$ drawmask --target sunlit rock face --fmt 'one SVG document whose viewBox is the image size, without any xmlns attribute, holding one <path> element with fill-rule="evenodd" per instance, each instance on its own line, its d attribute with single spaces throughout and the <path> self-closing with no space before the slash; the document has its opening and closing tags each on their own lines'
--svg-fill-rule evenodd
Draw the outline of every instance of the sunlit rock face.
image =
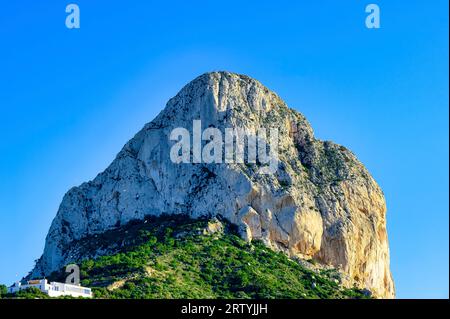
<svg viewBox="0 0 450 319">
<path fill-rule="evenodd" d="M 290 108 L 274 93 L 257 81 L 246 76 L 225 72 L 215 72 L 202 75 L 185 86 L 174 98 L 170 99 L 163 111 L 128 142 L 107 169 L 92 180 L 68 191 L 64 197 L 46 239 L 44 252 L 32 273 L 33 277 L 47 275 L 65 265 L 82 257 L 82 253 L 71 250 L 71 242 L 124 224 L 131 220 L 144 218 L 148 215 L 175 214 L 188 214 L 194 217 L 205 216 L 220 216 L 237 225 L 242 236 L 248 240 L 260 240 L 273 249 L 282 251 L 294 258 L 313 259 L 319 264 L 335 266 L 344 273 L 350 286 L 354 283 L 370 290 L 377 297 L 394 297 L 394 287 L 389 266 L 389 250 L 386 229 L 386 206 L 382 191 L 366 169 L 347 148 L 333 143 L 315 139 L 311 126 L 303 115 Z M 193 120 L 201 120 L 202 128 L 213 127 L 220 129 L 239 128 L 255 133 L 259 128 L 278 128 L 278 168 L 274 174 L 260 174 L 258 164 L 240 163 L 172 163 L 169 153 L 175 142 L 168 139 L 174 128 L 181 127 L 192 132 Z"/>
</svg>

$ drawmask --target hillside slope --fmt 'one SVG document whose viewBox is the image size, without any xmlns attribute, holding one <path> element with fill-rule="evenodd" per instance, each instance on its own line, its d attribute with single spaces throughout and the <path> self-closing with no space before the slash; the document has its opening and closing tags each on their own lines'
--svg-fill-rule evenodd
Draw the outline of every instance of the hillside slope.
<svg viewBox="0 0 450 319">
<path fill-rule="evenodd" d="M 201 219 L 192 219 L 186 216 L 164 216 L 157 218 L 150 217 L 142 221 L 135 221 L 126 225 L 91 238 L 87 238 L 75 243 L 76 248 L 95 255 L 96 247 L 100 246 L 107 255 L 80 261 L 82 285 L 92 287 L 95 298 L 271 298 L 367 298 L 368 293 L 360 290 L 343 288 L 340 283 L 340 274 L 333 269 L 311 270 L 307 266 L 314 267 L 313 263 L 288 258 L 285 254 L 272 251 L 260 242 L 248 243 L 240 238 L 234 226 L 224 221 Z M 63 271 L 51 274 L 50 280 L 65 280 Z"/>
</svg>

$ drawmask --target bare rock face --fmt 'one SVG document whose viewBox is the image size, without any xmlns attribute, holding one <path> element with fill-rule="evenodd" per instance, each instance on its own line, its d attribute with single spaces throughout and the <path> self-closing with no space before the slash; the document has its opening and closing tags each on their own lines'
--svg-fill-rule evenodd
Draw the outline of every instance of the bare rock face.
<svg viewBox="0 0 450 319">
<path fill-rule="evenodd" d="M 349 279 L 348 284 L 356 284 L 371 291 L 377 297 L 394 298 L 394 286 L 389 267 L 389 250 L 386 229 L 386 207 L 382 191 L 365 168 L 347 148 L 315 139 L 312 129 L 303 115 L 289 108 L 280 98 L 257 81 L 246 76 L 223 72 L 214 72 L 202 75 L 191 82 L 169 101 L 165 109 L 126 144 L 108 168 L 93 180 L 71 189 L 65 195 L 47 236 L 44 252 L 32 272 L 33 276 L 47 275 L 75 259 L 70 242 L 125 224 L 132 219 L 144 219 L 146 215 L 175 214 L 188 214 L 194 217 L 205 216 L 220 216 L 237 225 L 246 240 L 261 240 L 272 248 L 303 259 L 313 259 L 319 263 L 339 268 Z M 221 129 L 239 127 L 254 132 L 261 127 L 279 129 L 278 170 L 273 174 L 259 174 L 257 164 L 236 163 L 210 164 L 173 163 L 170 159 L 170 150 L 174 143 L 168 139 L 173 128 L 182 127 L 192 132 L 193 120 L 202 120 L 202 128 L 213 127 Z"/>
</svg>

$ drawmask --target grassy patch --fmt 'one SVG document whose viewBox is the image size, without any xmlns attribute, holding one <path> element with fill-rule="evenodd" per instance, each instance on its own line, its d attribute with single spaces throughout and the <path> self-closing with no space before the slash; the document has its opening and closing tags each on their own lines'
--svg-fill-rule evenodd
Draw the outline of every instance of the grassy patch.
<svg viewBox="0 0 450 319">
<path fill-rule="evenodd" d="M 268 249 L 260 242 L 248 243 L 238 237 L 233 226 L 224 222 L 225 232 L 206 235 L 202 231 L 207 226 L 208 220 L 193 220 L 183 216 L 171 217 L 165 216 L 146 223 L 136 223 L 114 230 L 115 234 L 105 234 L 118 241 L 126 235 L 135 240 L 128 240 L 128 245 L 120 252 L 94 259 L 84 260 L 81 264 L 82 285 L 92 287 L 95 298 L 274 298 L 364 298 L 362 292 L 356 289 L 345 289 L 338 285 L 335 280 L 326 273 L 320 274 L 307 269 L 285 255 Z"/>
</svg>

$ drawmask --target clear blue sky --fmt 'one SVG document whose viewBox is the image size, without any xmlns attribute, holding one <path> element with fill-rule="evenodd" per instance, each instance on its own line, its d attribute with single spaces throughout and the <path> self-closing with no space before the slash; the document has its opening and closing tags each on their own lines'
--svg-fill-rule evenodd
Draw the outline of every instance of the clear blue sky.
<svg viewBox="0 0 450 319">
<path fill-rule="evenodd" d="M 350 148 L 368 168 L 385 192 L 388 210 L 387 216 L 391 253 L 391 264 L 398 297 L 449 297 L 449 222 L 448 57 L 448 0 L 294 1 L 144 1 L 80 0 L 81 27 L 78 31 L 65 28 L 65 7 L 70 1 L 3 1 L 0 10 L 0 106 L 2 123 L 0 130 L 0 283 L 9 284 L 27 273 L 42 252 L 46 233 L 65 192 L 71 187 L 93 178 L 111 162 L 124 143 L 156 115 L 184 84 L 206 71 L 225 70 L 246 74 L 257 79 L 278 93 L 292 107 L 303 113 L 313 125 L 317 137 L 337 142 Z M 381 30 L 365 29 L 365 5 L 372 2 L 381 8 Z"/>
</svg>

